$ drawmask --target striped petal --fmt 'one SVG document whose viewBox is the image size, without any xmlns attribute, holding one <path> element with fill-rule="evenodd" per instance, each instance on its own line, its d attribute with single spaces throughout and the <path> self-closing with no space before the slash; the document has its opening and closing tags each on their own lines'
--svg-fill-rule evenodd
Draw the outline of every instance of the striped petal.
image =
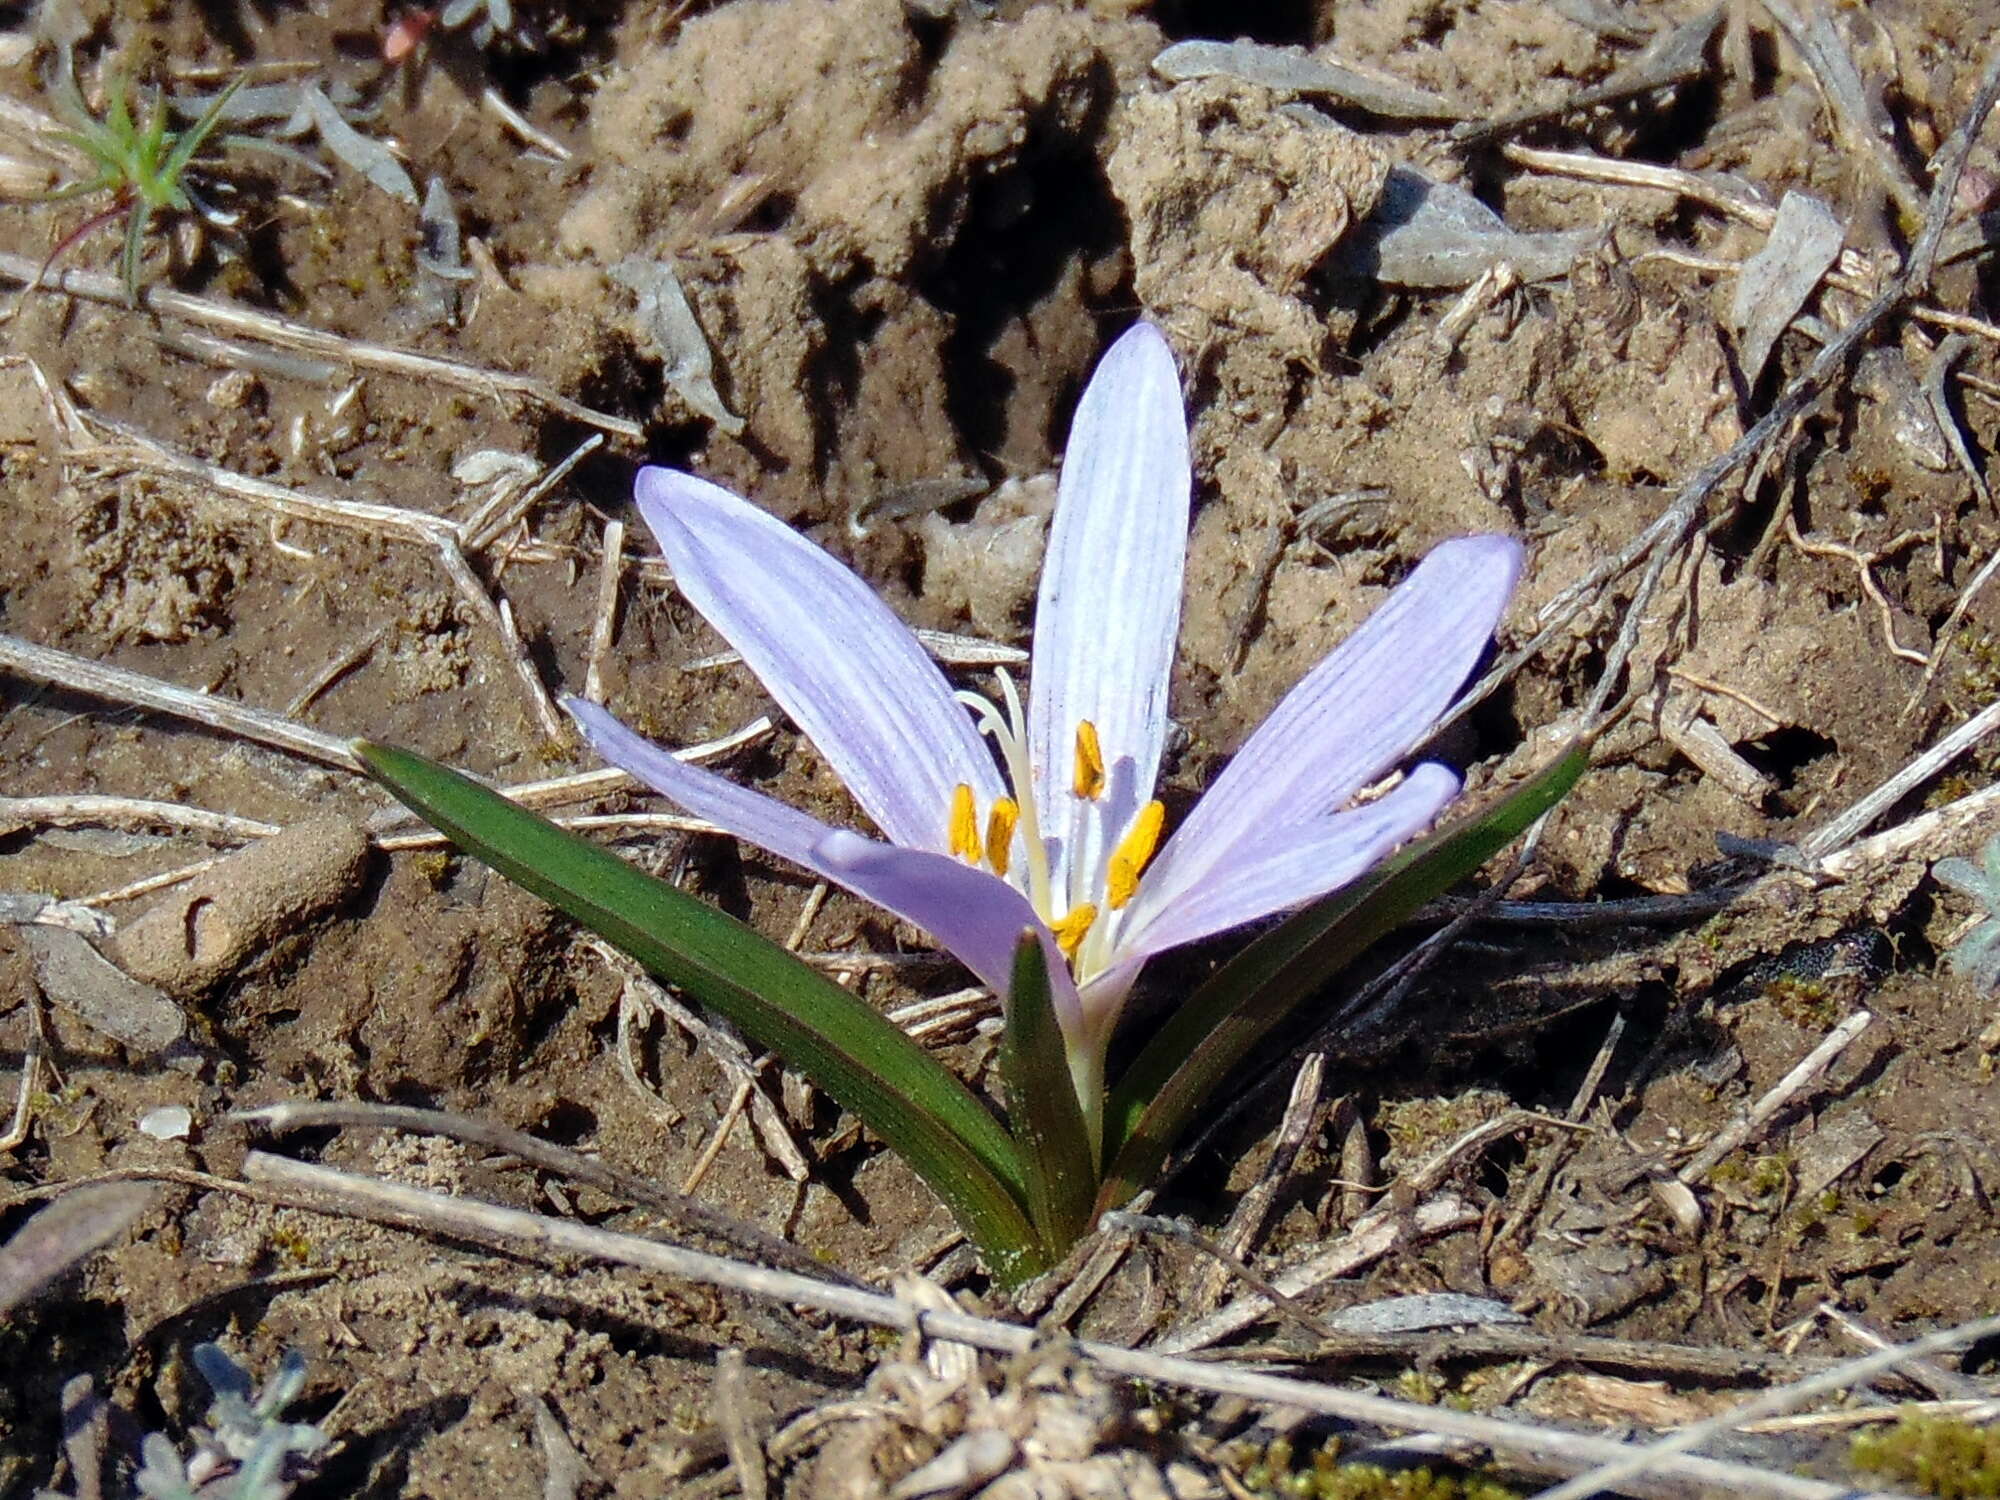
<svg viewBox="0 0 2000 1500">
<path fill-rule="evenodd" d="M 1521 570 L 1522 548 L 1508 536 L 1486 535 L 1448 541 L 1435 548 L 1367 620 L 1298 684 L 1248 740 L 1177 830 L 1146 877 L 1141 895 L 1166 907 L 1211 889 L 1243 849 L 1278 848 L 1294 842 L 1411 752 L 1449 705 L 1491 639 Z"/>
<path fill-rule="evenodd" d="M 947 821 L 953 788 L 968 783 L 984 804 L 1001 790 L 995 763 L 940 671 L 911 633 L 859 577 L 785 524 L 728 491 L 676 470 L 643 468 L 635 486 L 637 505 L 669 560 L 680 591 L 741 655 L 772 696 L 819 750 L 870 818 L 896 844 L 946 851 Z"/>
<path fill-rule="evenodd" d="M 1444 766 L 1428 762 L 1413 768 L 1405 780 L 1377 801 L 1295 828 L 1286 835 L 1241 846 L 1218 865 L 1200 887 L 1153 900 L 1143 885 L 1115 945 L 1119 961 L 1138 960 L 1302 905 L 1352 882 L 1432 822 L 1460 790 L 1459 778 Z"/>
<path fill-rule="evenodd" d="M 1059 865 L 1097 869 L 1103 857 L 1101 828 L 1117 833 L 1152 792 L 1165 739 L 1168 688 L 1179 622 L 1191 492 L 1188 438 L 1178 376 L 1170 347 L 1157 329 L 1141 322 L 1121 337 L 1104 357 L 1084 391 L 1070 432 L 1035 615 L 1029 713 L 1031 754 L 1044 833 L 1056 843 Z M 1108 778 L 1104 817 L 1088 816 L 1074 796 L 1078 724 L 1095 725 Z"/>
<path fill-rule="evenodd" d="M 1006 996 L 1011 980 L 1014 945 L 1024 928 L 1038 932 L 1047 959 L 1054 1008 L 1065 1035 L 1075 1036 L 1081 1011 L 1070 970 L 1047 927 L 1039 919 L 1026 899 L 1003 881 L 948 856 L 898 848 L 841 831 L 824 841 L 816 852 L 828 877 L 927 931 L 998 995 Z"/>
<path fill-rule="evenodd" d="M 628 771 L 663 796 L 728 833 L 802 867 L 923 928 L 996 993 L 1004 994 L 1010 981 L 1014 943 L 1024 927 L 1042 927 L 1027 900 L 1003 881 L 943 855 L 897 848 L 827 824 L 771 798 L 686 763 L 623 725 L 600 707 L 571 696 L 563 704 L 601 758 Z M 1072 1017 L 1076 1011 L 1075 992 L 1052 941 L 1043 931 Z M 1059 1014 L 1065 997 L 1057 995 Z"/>
</svg>

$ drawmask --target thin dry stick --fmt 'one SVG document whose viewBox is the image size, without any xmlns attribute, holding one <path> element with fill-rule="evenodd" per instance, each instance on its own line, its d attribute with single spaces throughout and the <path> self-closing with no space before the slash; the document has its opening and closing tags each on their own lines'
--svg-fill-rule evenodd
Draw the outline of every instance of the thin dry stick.
<svg viewBox="0 0 2000 1500">
<path fill-rule="evenodd" d="M 592 632 L 588 650 L 583 696 L 586 701 L 601 705 L 604 701 L 604 668 L 609 656 L 617 626 L 620 576 L 623 570 L 626 526 L 622 520 L 612 520 L 605 525 Z"/>
<path fill-rule="evenodd" d="M 324 386 L 334 386 L 346 372 L 341 365 L 328 361 L 309 359 L 220 338 L 171 325 L 161 325 L 149 330 L 164 349 L 227 369 L 244 371 L 268 378 L 283 379 Z"/>
<path fill-rule="evenodd" d="M 1748 695 L 1725 684 L 1689 672 L 1677 665 L 1665 667 L 1666 676 L 1703 691 L 1727 698 L 1739 703 L 1767 721 L 1774 728 L 1782 728 L 1788 722 L 1786 718 Z"/>
<path fill-rule="evenodd" d="M 1934 1360 L 1912 1357 L 1902 1367 L 1901 1374 L 1940 1399 L 1961 1401 L 1989 1399 L 1978 1381 L 1939 1366 Z M 1859 1346 L 1873 1352 L 1893 1347 L 1893 1342 L 1858 1317 L 1838 1307 L 1830 1301 L 1823 1301 L 1817 1310 L 1820 1317 L 1838 1329 Z"/>
<path fill-rule="evenodd" d="M 810 1165 L 776 1106 L 757 1084 L 758 1064 L 739 1040 L 707 1022 L 679 1002 L 672 991 L 654 981 L 635 962 L 608 943 L 594 937 L 585 943 L 624 983 L 627 997 L 660 1013 L 708 1048 L 713 1058 L 749 1092 L 744 1097 L 761 1143 L 795 1183 L 810 1178 Z"/>
<path fill-rule="evenodd" d="M 764 1446 L 752 1413 L 753 1401 L 749 1387 L 746 1356 L 740 1347 L 719 1350 L 711 1404 L 717 1425 L 723 1433 L 730 1466 L 744 1500 L 768 1500 L 769 1476 Z"/>
<path fill-rule="evenodd" d="M 1807 1432 L 1816 1433 L 1897 1422 L 1907 1417 L 1950 1417 L 1975 1427 L 1983 1427 L 2000 1417 L 2000 1401 L 1989 1399 L 1958 1399 L 1938 1401 L 1917 1401 L 1860 1407 L 1782 1417 L 1744 1424 L 1740 1431 L 1755 1435 Z"/>
<path fill-rule="evenodd" d="M 685 833 L 719 833 L 717 826 L 704 820 L 677 814 L 633 812 L 558 816 L 549 819 L 558 827 L 575 832 L 595 832 L 612 831 L 625 835 L 662 832 Z M 409 832 L 373 837 L 374 845 L 386 853 L 445 847 L 453 844 L 450 837 L 434 829 L 420 828 Z"/>
<path fill-rule="evenodd" d="M 1482 1215 L 1465 1200 L 1454 1194 L 1443 1194 L 1423 1202 L 1412 1214 L 1381 1207 L 1364 1216 L 1342 1237 L 1305 1262 L 1272 1278 L 1273 1284 L 1285 1296 L 1297 1298 L 1332 1280 L 1347 1276 L 1403 1246 L 1477 1224 Z M 1270 1313 L 1273 1303 L 1259 1291 L 1236 1298 L 1205 1318 L 1170 1332 L 1152 1346 L 1163 1354 L 1190 1354 L 1238 1333 Z"/>
<path fill-rule="evenodd" d="M 1300 1152 L 1318 1114 L 1324 1086 L 1327 1054 L 1317 1050 L 1307 1053 L 1295 1074 L 1287 1104 L 1273 1143 L 1270 1159 L 1256 1182 L 1244 1193 L 1217 1238 L 1217 1245 L 1229 1258 L 1246 1259 L 1264 1228 L 1273 1205 L 1288 1182 Z M 1190 1305 L 1198 1309 L 1211 1307 L 1220 1297 L 1228 1281 L 1229 1262 L 1219 1256 L 1190 1292 Z"/>
<path fill-rule="evenodd" d="M 2000 702 L 1996 702 L 1963 724 L 1881 784 L 1801 842 L 1799 848 L 1808 859 L 1822 859 L 1860 835 L 1878 817 L 2000 726 Z"/>
<path fill-rule="evenodd" d="M 1814 1084 L 1846 1048 L 1862 1035 L 1876 1018 L 1866 1008 L 1855 1011 L 1831 1031 L 1819 1044 L 1741 1117 L 1721 1132 L 1677 1173 L 1680 1182 L 1692 1186 L 1698 1184 L 1714 1167 L 1741 1146 L 1759 1135 L 1768 1122 L 1800 1093 Z"/>
<path fill-rule="evenodd" d="M 139 302 L 149 311 L 289 348 L 325 355 L 362 368 L 378 369 L 495 398 L 511 398 L 540 406 L 609 433 L 636 441 L 645 435 L 639 423 L 576 403 L 535 378 L 354 340 L 245 308 L 155 286 L 142 289 Z M 37 286 L 120 307 L 126 304 L 125 288 L 117 276 L 80 270 L 44 270 L 34 258 L 0 253 L 0 278 L 25 286 Z"/>
<path fill-rule="evenodd" d="M 1041 1327 L 1069 1329 L 1136 1244 L 1136 1236 L 1129 1232 L 1107 1228 L 1080 1243 L 1090 1246 L 1073 1276 L 1064 1277 L 1077 1258 L 1076 1247 L 1053 1273 L 1015 1291 L 1012 1310 L 1020 1316 L 1035 1318 Z M 1154 1195 L 1150 1189 L 1139 1191 L 1126 1207 L 1140 1213 L 1151 1208 Z"/>
<path fill-rule="evenodd" d="M 95 908 L 135 899 L 186 881 L 221 863 L 228 855 L 216 855 L 177 869 L 142 878 L 129 884 L 77 899 L 79 905 Z"/>
<path fill-rule="evenodd" d="M 117 440 L 75 447 L 64 455 L 66 461 L 100 468 L 141 472 L 167 478 L 238 502 L 260 514 L 269 514 L 428 545 L 457 538 L 457 526 L 447 518 L 398 506 L 325 496 L 245 475 L 174 448 L 129 425 L 92 413 L 87 420 Z"/>
<path fill-rule="evenodd" d="M 252 1190 L 318 1211 L 343 1212 L 385 1223 L 428 1230 L 478 1243 L 623 1264 L 928 1338 L 1014 1355 L 1035 1347 L 1037 1330 L 953 1311 L 921 1310 L 891 1295 L 859 1291 L 578 1224 L 502 1208 L 252 1151 L 244 1159 L 245 1183 L 211 1180 L 234 1191 Z M 1415 1432 L 1429 1432 L 1477 1444 L 1532 1472 L 1562 1473 L 1626 1456 L 1629 1446 L 1609 1439 L 1373 1396 L 1326 1385 L 1082 1340 L 1068 1347 L 1113 1375 Z M 1760 1500 L 1897 1500 L 1841 1486 L 1706 1458 L 1675 1456 L 1659 1466 L 1663 1483 L 1645 1483 L 1636 1492 L 1681 1498 L 1690 1484 Z M 2000 1317 L 1960 1329 L 1948 1339 L 1961 1343 L 2000 1331 Z"/>
<path fill-rule="evenodd" d="M 1904 532 L 1880 549 L 1865 553 L 1842 544 L 1807 538 L 1801 534 L 1789 508 L 1781 508 L 1784 533 L 1796 548 L 1810 555 L 1838 558 L 1851 564 L 1857 571 L 1862 589 L 1881 614 L 1883 632 L 1891 655 L 1922 665 L 1928 661 L 1924 653 L 1901 645 L 1896 639 L 1894 610 L 1872 573 L 1875 565 L 1904 546 L 1933 539 L 1930 533 Z"/>
<path fill-rule="evenodd" d="M 280 831 L 278 826 L 247 818 L 169 802 L 91 794 L 18 797 L 0 796 L 0 823 L 18 826 L 65 826 L 164 827 L 223 839 L 240 840 L 268 837 Z"/>
<path fill-rule="evenodd" d="M 1961 832 L 1987 821 L 2000 812 L 2000 784 L 1995 784 L 1923 813 L 1869 838 L 1861 839 L 1822 858 L 1819 869 L 1834 879 L 1855 880 L 1918 849 L 1928 851 L 1948 846 Z"/>
<path fill-rule="evenodd" d="M 1022 665 L 1028 661 L 1028 652 L 1018 647 L 961 634 L 920 628 L 911 631 L 933 658 L 944 665 L 969 668 Z M 741 655 L 731 649 L 682 663 L 681 671 L 708 670 L 741 663 Z M 635 565 L 649 582 L 665 579 L 663 563 L 658 559 L 640 558 Z"/>
<path fill-rule="evenodd" d="M 764 1113 L 775 1117 L 775 1108 L 762 1093 L 757 1081 L 764 1067 L 773 1060 L 769 1053 L 747 1062 L 747 1069 L 740 1074 L 738 1087 L 707 1145 L 683 1182 L 681 1192 L 691 1194 L 696 1191 L 719 1155 L 729 1135 L 755 1097 L 762 1101 Z M 828 894 L 828 884 L 823 881 L 816 883 L 808 895 L 783 946 L 794 953 L 803 942 Z M 792 1154 L 782 1149 L 774 1153 L 791 1169 L 796 1148 L 787 1130 L 781 1130 L 776 1133 Z M 801 1174 L 805 1164 L 802 1156 L 797 1158 L 798 1170 L 791 1171 L 795 1183 L 803 1184 L 806 1178 Z"/>
<path fill-rule="evenodd" d="M 914 1040 L 927 1042 L 944 1040 L 971 1033 L 983 1019 L 1000 1016 L 1001 1009 L 998 999 L 990 990 L 976 985 L 890 1009 L 885 1016 Z"/>
<path fill-rule="evenodd" d="M 1921 701 L 1940 669 L 1953 641 L 1956 628 L 1976 597 L 2000 570 L 2000 549 L 1987 560 L 1959 594 L 1938 632 L 1935 644 L 1922 679 L 1904 707 L 1907 715 Z"/>
<path fill-rule="evenodd" d="M 536 127 L 509 104 L 496 88 L 488 86 L 481 93 L 481 105 L 530 146 L 561 162 L 573 160 L 573 153 L 557 139 Z"/>
<path fill-rule="evenodd" d="M 1687 1460 L 1690 1449 L 1725 1432 L 1790 1410 L 1819 1395 L 1855 1388 L 1876 1376 L 1901 1367 L 1906 1361 L 1959 1348 L 2000 1334 L 2000 1317 L 1989 1317 L 1921 1337 L 1909 1343 L 1851 1360 L 1823 1373 L 1771 1390 L 1730 1410 L 1679 1429 L 1652 1443 L 1631 1449 L 1616 1460 L 1541 1493 L 1535 1500 L 1580 1500 L 1613 1488 L 1642 1489 L 1649 1473 L 1671 1474 L 1669 1465 Z"/>
<path fill-rule="evenodd" d="M 1540 1211 L 1559 1171 L 1570 1161 L 1580 1137 L 1575 1132 L 1554 1132 L 1555 1139 L 1549 1143 L 1542 1161 L 1526 1190 L 1492 1237 L 1492 1244 L 1517 1242 Z M 1574 1094 L 1565 1118 L 1581 1125 L 1594 1101 L 1626 1027 L 1626 1017 L 1622 1011 L 1614 1015 L 1590 1067 Z"/>
<path fill-rule="evenodd" d="M 584 459 L 603 446 L 604 436 L 598 432 L 588 437 L 559 462 L 511 497 L 503 493 L 465 522 L 461 530 L 465 551 L 475 555 L 487 548 L 569 475 Z"/>
<path fill-rule="evenodd" d="M 28 1020 L 28 1034 L 23 1053 L 12 1119 L 8 1130 L 0 1139 L 0 1155 L 10 1156 L 27 1140 L 32 1124 L 32 1100 L 39 1089 L 44 1056 L 45 1033 L 40 994 L 30 985 L 24 996 Z"/>
<path fill-rule="evenodd" d="M 633 786 L 634 778 L 620 767 L 602 768 L 500 787 L 499 792 L 518 805 L 540 809 L 589 801 Z M 698 765 L 719 759 L 769 735 L 774 728 L 768 717 L 760 716 L 729 734 L 672 752 L 678 760 Z M 370 824 L 371 832 L 381 832 L 416 821 L 414 815 L 399 807 L 388 809 Z"/>
<path fill-rule="evenodd" d="M 1831 1369 L 1836 1360 L 1763 1351 L 1681 1345 L 1568 1332 L 1547 1332 L 1520 1324 L 1487 1324 L 1393 1332 L 1341 1331 L 1307 1349 L 1246 1344 L 1231 1347 L 1229 1355 L 1244 1362 L 1308 1362 L 1323 1372 L 1328 1364 L 1367 1361 L 1425 1368 L 1435 1362 L 1468 1363 L 1559 1362 L 1615 1372 L 1638 1378 L 1687 1380 L 1712 1385 L 1755 1383 L 1766 1386 Z"/>
<path fill-rule="evenodd" d="M 728 1105 L 704 1148 L 682 1182 L 680 1190 L 685 1196 L 697 1191 L 720 1153 L 737 1121 L 743 1117 L 756 1086 L 752 1077 L 741 1077 Z"/>
<path fill-rule="evenodd" d="M 1196 1250 L 1254 1289 L 1280 1313 L 1321 1339 L 1338 1338 L 1339 1332 L 1280 1289 L 1237 1254 L 1188 1225 L 1174 1219 L 1126 1210 L 1110 1210 L 1099 1218 L 1104 1228 L 1176 1240 Z"/>
<path fill-rule="evenodd" d="M 354 773 L 363 771 L 348 742 L 264 710 L 192 690 L 0 633 L 0 667 L 44 681 L 63 689 L 163 713 L 284 750 Z"/>
<path fill-rule="evenodd" d="M 296 693 L 285 709 L 287 716 L 296 718 L 344 675 L 368 659 L 379 645 L 385 632 L 380 630 L 373 635 L 344 649 Z"/>
<path fill-rule="evenodd" d="M 531 1166 L 586 1184 L 658 1213 L 685 1230 L 708 1235 L 743 1252 L 806 1274 L 857 1287 L 866 1283 L 820 1261 L 792 1243 L 644 1178 L 482 1117 L 415 1107 L 339 1101 L 286 1100 L 262 1107 L 232 1112 L 228 1118 L 274 1133 L 331 1126 L 397 1130 L 443 1136 L 512 1155 Z"/>
<path fill-rule="evenodd" d="M 445 571 L 461 594 L 498 638 L 507 659 L 526 692 L 544 735 L 557 744 L 566 744 L 570 738 L 565 720 L 554 704 L 533 665 L 513 622 L 511 608 L 504 598 L 497 603 L 477 577 L 456 541 L 449 537 L 438 538 L 435 546 Z"/>
</svg>

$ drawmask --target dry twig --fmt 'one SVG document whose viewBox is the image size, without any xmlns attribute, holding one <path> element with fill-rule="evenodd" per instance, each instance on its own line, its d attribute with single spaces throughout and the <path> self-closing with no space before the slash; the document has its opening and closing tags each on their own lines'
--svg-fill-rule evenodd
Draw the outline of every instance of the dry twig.
<svg viewBox="0 0 2000 1500">
<path fill-rule="evenodd" d="M 346 338 L 237 305 L 152 286 L 141 290 L 139 301 L 147 311 L 277 345 L 341 360 L 360 368 L 377 369 L 498 399 L 510 398 L 536 405 L 614 435 L 636 441 L 645 435 L 639 423 L 576 403 L 535 378 Z M 37 286 L 120 307 L 126 304 L 125 289 L 117 276 L 74 269 L 60 271 L 40 266 L 34 258 L 0 253 L 0 278 L 27 287 Z"/>
<path fill-rule="evenodd" d="M 185 719 L 231 735 L 272 746 L 357 774 L 363 770 L 346 741 L 267 711 L 172 684 L 0 633 L 0 667 L 68 690 Z"/>
<path fill-rule="evenodd" d="M 1816 1047 L 1736 1121 L 1722 1131 L 1676 1174 L 1682 1184 L 1697 1185 L 1711 1170 L 1733 1152 L 1757 1137 L 1775 1116 L 1805 1090 L 1814 1085 L 1830 1066 L 1874 1022 L 1874 1015 L 1864 1008 L 1856 1011 L 1834 1028 Z"/>
<path fill-rule="evenodd" d="M 546 1255 L 576 1255 L 637 1267 L 753 1296 L 817 1308 L 834 1316 L 1006 1354 L 1020 1354 L 1035 1346 L 1036 1330 L 952 1311 L 920 1309 L 892 1295 L 854 1290 L 577 1224 L 466 1200 L 252 1151 L 244 1159 L 245 1185 L 217 1180 L 231 1190 L 252 1187 L 289 1203 Z M 1630 1446 L 1610 1439 L 1359 1393 L 1333 1386 L 1081 1340 L 1073 1346 L 1077 1355 L 1111 1374 L 1413 1432 L 1433 1433 L 1485 1447 L 1528 1472 L 1559 1474 L 1629 1457 Z M 1761 1500 L 1875 1500 L 1844 1486 L 1724 1461 L 1672 1454 L 1633 1484 L 1634 1494 L 1684 1497 L 1689 1486 Z M 1992 1317 L 1936 1337 L 1935 1347 L 1949 1347 L 2000 1332 L 2000 1319 Z M 1830 1389 L 1898 1363 L 1899 1352 L 1877 1358 L 1864 1374 L 1830 1382 Z"/>
<path fill-rule="evenodd" d="M 818 1260 L 790 1242 L 642 1177 L 479 1116 L 413 1107 L 337 1101 L 289 1100 L 234 1113 L 229 1117 L 272 1134 L 331 1126 L 407 1131 L 443 1136 L 511 1155 L 531 1166 L 589 1186 L 657 1213 L 683 1230 L 702 1234 L 769 1263 L 853 1287 L 866 1284 Z"/>
</svg>

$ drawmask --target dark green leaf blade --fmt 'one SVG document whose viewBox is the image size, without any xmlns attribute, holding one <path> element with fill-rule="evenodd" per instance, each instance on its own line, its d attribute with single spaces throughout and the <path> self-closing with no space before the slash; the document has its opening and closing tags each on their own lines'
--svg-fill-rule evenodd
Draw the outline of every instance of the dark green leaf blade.
<svg viewBox="0 0 2000 1500">
<path fill-rule="evenodd" d="M 1025 1210 L 1025 1177 L 1018 1149 L 994 1115 L 952 1074 L 874 1010 L 751 929 L 461 774 L 402 749 L 356 741 L 354 751 L 370 772 L 408 806 L 467 851 L 618 946 L 654 974 L 717 1011 L 810 1078 L 863 1121 L 916 1170 L 953 1212 L 997 1275 L 1011 1283 L 1043 1269 L 1042 1248 Z"/>
<path fill-rule="evenodd" d="M 1006 1002 L 999 1061 L 1011 1125 L 1026 1172 L 1028 1209 L 1052 1259 L 1060 1257 L 1085 1232 L 1097 1190 L 1096 1156 L 1068 1065 L 1064 1040 L 1053 1008 L 1047 960 L 1037 933 L 1024 930 L 1014 954 L 1011 989 Z"/>
<path fill-rule="evenodd" d="M 1202 1104 L 1259 1040 L 1312 992 L 1429 901 L 1472 872 L 1523 832 L 1567 793 L 1588 765 L 1589 746 L 1580 742 L 1489 808 L 1450 824 L 1402 850 L 1366 878 L 1305 908 L 1251 944 L 1195 991 L 1149 1042 L 1113 1089 L 1106 1111 L 1107 1155 L 1113 1163 L 1099 1192 L 1098 1209 L 1114 1207 L 1147 1184 Z"/>
</svg>

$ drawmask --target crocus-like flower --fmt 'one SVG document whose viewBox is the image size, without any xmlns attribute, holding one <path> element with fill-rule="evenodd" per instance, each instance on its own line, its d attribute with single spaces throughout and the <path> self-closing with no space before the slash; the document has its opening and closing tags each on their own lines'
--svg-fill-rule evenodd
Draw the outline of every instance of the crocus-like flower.
<svg viewBox="0 0 2000 1500">
<path fill-rule="evenodd" d="M 1449 768 L 1421 763 L 1381 796 L 1355 801 L 1409 754 L 1448 706 L 1492 635 L 1522 565 L 1518 543 L 1494 534 L 1440 544 L 1368 620 L 1303 679 L 1261 725 L 1169 838 L 1154 790 L 1167 731 L 1168 686 L 1178 628 L 1191 489 L 1187 433 L 1175 363 L 1163 335 L 1140 323 L 1108 351 L 1079 402 L 1064 463 L 1039 592 L 1026 707 L 1003 672 L 997 704 L 953 689 L 913 635 L 856 575 L 775 518 L 707 481 L 660 467 L 641 470 L 635 496 L 686 597 L 735 649 L 836 772 L 883 838 L 846 831 L 675 758 L 588 702 L 566 702 L 597 753 L 721 829 L 792 861 L 923 928 L 1003 996 L 1021 932 L 1041 934 L 1079 1100 L 1095 1128 L 1109 1031 L 1148 957 L 1299 905 L 1351 882 L 1434 819 L 1460 788 Z"/>
</svg>

